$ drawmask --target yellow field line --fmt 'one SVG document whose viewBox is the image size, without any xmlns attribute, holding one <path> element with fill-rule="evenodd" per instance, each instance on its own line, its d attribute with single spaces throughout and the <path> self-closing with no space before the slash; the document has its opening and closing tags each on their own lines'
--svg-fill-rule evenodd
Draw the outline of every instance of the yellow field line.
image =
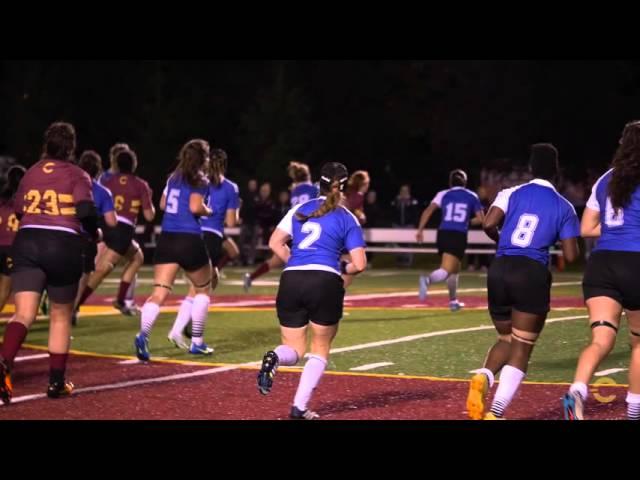
<svg viewBox="0 0 640 480">
<path fill-rule="evenodd" d="M 418 375 L 381 374 L 371 373 L 360 373 L 340 371 L 326 371 L 326 375 L 380 378 L 397 379 L 420 380 L 436 382 L 452 382 L 465 383 L 469 381 L 469 378 L 448 378 Z M 207 362 L 195 362 L 186 360 L 170 359 L 154 359 L 151 363 L 173 364 L 187 366 L 214 367 L 227 367 L 238 365 L 231 363 Z M 69 353 L 80 356 L 91 357 L 105 359 L 128 360 L 137 359 L 133 356 L 111 354 L 105 354 L 94 352 L 82 351 L 70 349 Z M 570 386 L 572 383 L 562 382 L 549 382 L 525 381 L 524 384 L 554 386 Z M 590 386 L 601 388 L 604 387 L 616 387 L 627 388 L 628 384 L 591 384 Z M 30 344 L 24 344 L 23 347 L 41 351 L 48 351 L 47 347 Z M 300 368 L 282 367 L 278 370 L 293 373 L 300 372 Z M 238 369 L 249 370 L 258 370 L 259 366 L 239 366 Z"/>
</svg>

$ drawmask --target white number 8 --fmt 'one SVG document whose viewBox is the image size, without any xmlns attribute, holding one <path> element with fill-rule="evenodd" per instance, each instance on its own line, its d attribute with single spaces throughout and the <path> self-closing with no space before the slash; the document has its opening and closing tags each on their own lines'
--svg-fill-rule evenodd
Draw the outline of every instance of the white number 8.
<svg viewBox="0 0 640 480">
<path fill-rule="evenodd" d="M 301 249 L 307 249 L 314 243 L 318 240 L 322 232 L 322 228 L 320 224 L 313 222 L 307 221 L 302 225 L 301 230 L 304 233 L 308 233 L 309 235 L 303 239 L 300 243 L 298 247 Z"/>
<path fill-rule="evenodd" d="M 511 237 L 511 243 L 515 246 L 526 248 L 531 244 L 534 234 L 539 222 L 538 216 L 533 214 L 524 214 L 520 216 L 517 226 Z"/>
</svg>

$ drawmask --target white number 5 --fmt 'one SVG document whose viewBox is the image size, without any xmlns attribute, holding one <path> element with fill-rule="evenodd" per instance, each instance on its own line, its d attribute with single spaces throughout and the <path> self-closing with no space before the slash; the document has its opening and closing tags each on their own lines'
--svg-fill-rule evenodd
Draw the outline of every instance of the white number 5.
<svg viewBox="0 0 640 480">
<path fill-rule="evenodd" d="M 310 248 L 312 244 L 316 242 L 319 238 L 322 232 L 322 228 L 320 224 L 311 221 L 307 221 L 301 226 L 301 232 L 309 234 L 300 242 L 299 247 L 301 249 L 306 249 Z"/>
<path fill-rule="evenodd" d="M 178 201 L 180 193 L 180 189 L 171 189 L 167 198 L 166 203 L 166 212 L 172 214 L 176 214 L 178 211 Z"/>
</svg>

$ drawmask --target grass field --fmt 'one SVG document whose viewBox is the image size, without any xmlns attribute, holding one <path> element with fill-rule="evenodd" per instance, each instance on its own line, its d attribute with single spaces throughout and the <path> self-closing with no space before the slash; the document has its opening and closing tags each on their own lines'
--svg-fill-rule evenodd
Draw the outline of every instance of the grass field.
<svg viewBox="0 0 640 480">
<path fill-rule="evenodd" d="M 390 378 L 411 377 L 428 377 L 442 379 L 468 379 L 471 370 L 481 367 L 485 354 L 496 337 L 486 308 L 485 273 L 462 273 L 460 281 L 460 298 L 471 307 L 452 314 L 446 307 L 445 285 L 433 287 L 426 304 L 420 304 L 417 297 L 417 270 L 371 269 L 355 280 L 345 299 L 345 313 L 328 367 L 330 372 L 364 375 L 375 374 Z M 211 357 L 193 356 L 172 346 L 166 338 L 185 285 L 181 283 L 176 287 L 167 312 L 161 314 L 150 339 L 151 357 L 159 363 L 221 367 L 259 361 L 264 352 L 279 344 L 279 331 L 273 303 L 280 272 L 271 273 L 260 279 L 248 295 L 243 292 L 241 282 L 245 269 L 229 268 L 214 295 L 204 339 L 216 350 Z M 571 381 L 579 352 L 585 346 L 590 334 L 581 300 L 580 271 L 554 274 L 553 303 L 568 301 L 570 305 L 553 309 L 531 360 L 527 381 L 566 384 Z M 139 317 L 124 317 L 108 306 L 117 286 L 114 276 L 89 302 L 73 332 L 72 350 L 99 358 L 134 359 L 133 339 L 139 328 Z M 622 326 L 616 348 L 599 370 L 619 384 L 625 384 L 629 353 L 626 325 Z M 42 349 L 47 345 L 48 323 L 43 319 L 35 324 L 28 337 L 27 345 Z M 146 266 L 140 274 L 138 292 L 140 304 L 151 289 L 151 269 Z"/>
</svg>

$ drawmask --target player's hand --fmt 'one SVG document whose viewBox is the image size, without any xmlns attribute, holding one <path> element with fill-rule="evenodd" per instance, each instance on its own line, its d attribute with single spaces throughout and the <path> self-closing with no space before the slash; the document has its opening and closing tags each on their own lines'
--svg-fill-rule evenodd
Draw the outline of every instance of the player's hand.
<svg viewBox="0 0 640 480">
<path fill-rule="evenodd" d="M 423 230 L 418 230 L 416 234 L 416 239 L 419 244 L 420 244 L 424 242 L 424 234 Z"/>
</svg>

